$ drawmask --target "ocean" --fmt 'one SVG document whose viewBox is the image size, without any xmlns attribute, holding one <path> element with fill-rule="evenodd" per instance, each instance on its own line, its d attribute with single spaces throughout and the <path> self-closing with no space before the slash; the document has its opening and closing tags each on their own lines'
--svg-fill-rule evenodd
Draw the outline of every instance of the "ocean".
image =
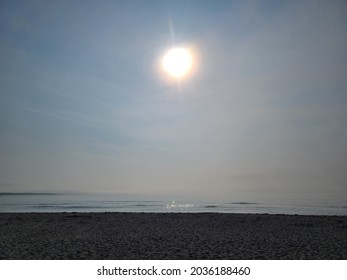
<svg viewBox="0 0 347 280">
<path fill-rule="evenodd" d="M 131 195 L 97 194 L 63 194 L 41 193 L 0 193 L 0 212 L 143 212 L 166 213 L 174 212 L 193 213 L 209 212 L 232 213 L 257 213 L 280 214 L 317 215 L 347 215 L 347 204 L 335 204 L 318 201 L 313 202 L 291 201 L 276 203 L 268 203 L 253 201 L 210 201 L 179 199 L 174 199 L 169 197 L 152 199 Z"/>
</svg>

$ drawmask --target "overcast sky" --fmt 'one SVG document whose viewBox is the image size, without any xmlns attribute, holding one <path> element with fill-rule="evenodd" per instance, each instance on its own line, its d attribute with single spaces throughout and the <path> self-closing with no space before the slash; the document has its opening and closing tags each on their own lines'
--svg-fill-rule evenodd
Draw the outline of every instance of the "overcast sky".
<svg viewBox="0 0 347 280">
<path fill-rule="evenodd" d="M 172 195 L 193 195 L 224 200 L 237 197 L 246 199 L 300 197 L 346 201 L 347 192 L 347 1 L 200 1 L 0 1 L 0 191 L 101 192 Z M 158 62 L 164 51 L 173 46 L 189 46 L 195 50 L 195 72 L 179 84 L 166 81 L 158 69 Z"/>
</svg>

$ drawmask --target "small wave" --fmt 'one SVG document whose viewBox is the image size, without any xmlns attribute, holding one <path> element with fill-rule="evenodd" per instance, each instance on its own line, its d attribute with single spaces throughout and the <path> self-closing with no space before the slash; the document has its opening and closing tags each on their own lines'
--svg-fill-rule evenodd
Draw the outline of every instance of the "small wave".
<svg viewBox="0 0 347 280">
<path fill-rule="evenodd" d="M 328 208 L 332 208 L 343 209 L 347 209 L 347 206 L 328 206 Z"/>
<path fill-rule="evenodd" d="M 204 206 L 204 208 L 216 208 L 219 206 L 213 205 L 208 205 Z"/>
<path fill-rule="evenodd" d="M 29 205 L 35 208 L 64 208 L 64 206 L 58 205 Z"/>
<path fill-rule="evenodd" d="M 162 207 L 165 205 L 151 204 L 135 204 L 133 205 L 129 205 L 126 207 L 130 207 L 128 206 L 133 207 Z"/>
<path fill-rule="evenodd" d="M 141 202 L 146 203 L 157 203 L 161 201 L 155 201 L 147 200 L 149 201 L 145 200 L 143 201 L 133 200 L 104 200 L 99 202 L 106 203 L 137 203 Z"/>
<path fill-rule="evenodd" d="M 70 209 L 86 209 L 91 208 L 89 209 L 96 208 L 105 208 L 101 206 L 88 206 L 78 205 L 74 206 L 58 205 L 36 205 L 35 208 L 53 208 Z"/>
<path fill-rule="evenodd" d="M 240 205 L 257 205 L 261 203 L 246 202 L 233 202 L 229 204 Z"/>
</svg>

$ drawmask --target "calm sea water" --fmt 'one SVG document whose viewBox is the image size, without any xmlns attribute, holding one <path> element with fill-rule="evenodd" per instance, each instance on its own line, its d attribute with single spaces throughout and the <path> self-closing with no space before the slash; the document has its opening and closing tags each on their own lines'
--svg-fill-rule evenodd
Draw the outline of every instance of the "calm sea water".
<svg viewBox="0 0 347 280">
<path fill-rule="evenodd" d="M 347 215 L 347 204 L 334 205 L 330 203 L 319 202 L 311 203 L 303 203 L 299 201 L 283 203 L 267 203 L 240 201 L 219 202 L 211 201 L 198 201 L 179 199 L 174 200 L 170 198 L 150 199 L 146 199 L 136 196 L 112 195 L 70 194 L 0 194 L 0 212 L 160 212 L 210 212 L 233 213 L 258 213 L 281 214 L 320 215 Z"/>
</svg>

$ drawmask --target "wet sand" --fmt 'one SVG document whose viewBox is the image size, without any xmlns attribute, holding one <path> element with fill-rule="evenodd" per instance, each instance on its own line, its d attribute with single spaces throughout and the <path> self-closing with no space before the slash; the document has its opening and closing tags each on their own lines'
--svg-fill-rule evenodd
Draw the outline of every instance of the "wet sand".
<svg viewBox="0 0 347 280">
<path fill-rule="evenodd" d="M 178 213 L 29 213 L 0 213 L 0 259 L 153 259 L 334 259 L 347 259 L 347 216 L 311 216 L 258 214 Z"/>
</svg>

